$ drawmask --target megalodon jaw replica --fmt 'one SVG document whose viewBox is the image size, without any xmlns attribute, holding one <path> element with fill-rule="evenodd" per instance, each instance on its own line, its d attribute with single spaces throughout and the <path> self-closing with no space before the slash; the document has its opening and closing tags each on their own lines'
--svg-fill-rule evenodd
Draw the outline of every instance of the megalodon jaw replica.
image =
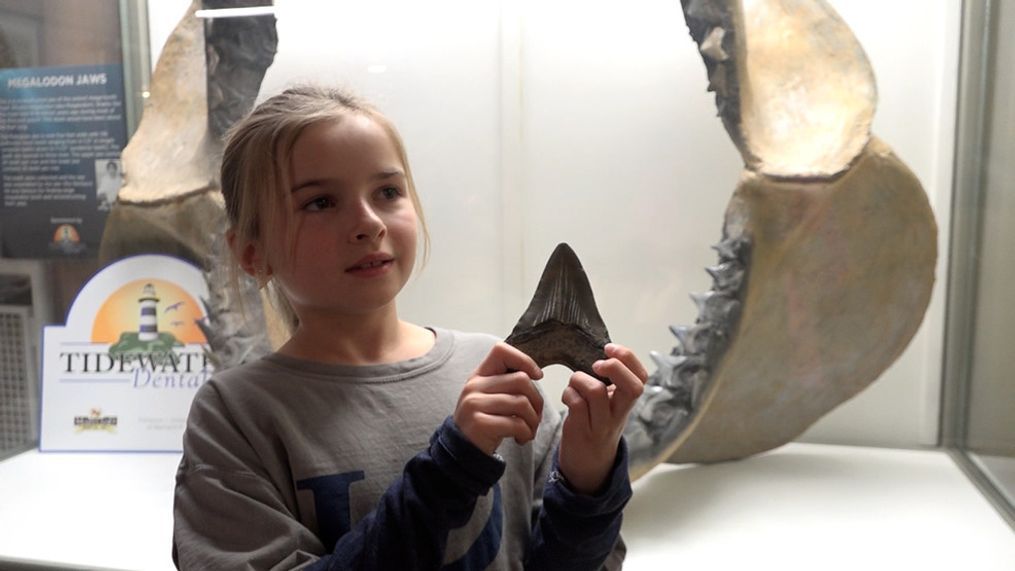
<svg viewBox="0 0 1015 571">
<path fill-rule="evenodd" d="M 238 8 L 250 3 L 243 0 L 194 0 L 164 46 L 151 79 L 151 88 L 140 124 L 122 154 L 125 181 L 106 223 L 99 254 L 103 263 L 141 253 L 163 253 L 191 261 L 205 270 L 210 297 L 202 300 L 209 319 L 198 323 L 208 340 L 215 366 L 221 369 L 260 357 L 272 349 L 267 335 L 275 321 L 270 310 L 262 312 L 262 301 L 254 284 L 244 276 L 239 277 L 239 289 L 232 288 L 224 236 L 227 221 L 218 179 L 224 129 L 251 109 L 265 71 L 274 59 L 277 38 L 274 15 L 206 20 L 195 17 L 197 9 Z"/>
<path fill-rule="evenodd" d="M 694 327 L 671 327 L 679 342 L 668 355 L 652 354 L 657 366 L 624 431 L 629 443 L 632 476 L 638 477 L 660 462 L 714 462 L 735 459 L 766 451 L 793 440 L 819 418 L 872 383 L 899 356 L 917 330 L 930 299 L 936 261 L 936 224 L 927 198 L 918 180 L 887 146 L 869 133 L 877 97 L 874 78 L 865 54 L 846 24 L 824 0 L 681 0 L 687 24 L 703 58 L 724 126 L 744 158 L 745 168 L 725 214 L 718 265 L 708 270 L 714 282 L 711 292 L 693 296 L 701 311 Z"/>
<path fill-rule="evenodd" d="M 823 0 L 681 0 L 688 27 L 702 54 L 723 123 L 744 159 L 745 168 L 725 214 L 711 291 L 693 296 L 700 315 L 692 326 L 671 328 L 678 342 L 667 354 L 651 353 L 657 366 L 626 427 L 632 477 L 641 476 L 660 461 L 713 462 L 746 457 L 791 441 L 819 418 L 869 385 L 899 356 L 917 330 L 929 301 L 936 260 L 936 225 L 926 196 L 914 175 L 870 131 L 876 100 L 874 77 L 863 50 L 841 19 Z M 226 224 L 215 173 L 222 129 L 233 119 L 221 111 L 248 109 L 275 48 L 274 20 L 243 19 L 245 23 L 202 26 L 192 16 L 201 1 L 196 0 L 160 57 L 143 121 L 124 153 L 126 183 L 107 225 L 100 256 L 107 260 L 135 253 L 164 252 L 193 260 L 209 268 L 208 338 L 219 367 L 233 366 L 270 350 L 264 333 L 275 320 L 269 307 L 261 315 L 258 292 L 248 284 L 245 305 L 229 293 L 220 258 L 228 254 L 212 239 Z M 533 301 L 510 340 L 543 365 L 558 363 L 587 373 L 609 339 L 580 264 L 568 248 L 553 256 Z M 207 0 L 205 6 L 241 5 L 243 0 Z M 241 306 L 257 314 L 253 320 L 243 320 Z M 223 103 L 233 96 L 244 103 Z"/>
<path fill-rule="evenodd" d="M 573 371 L 581 371 L 608 384 L 610 380 L 597 376 L 592 369 L 592 364 L 597 360 L 605 358 L 604 347 L 610 340 L 607 329 L 598 311 L 587 275 L 573 250 L 566 243 L 560 243 L 550 256 L 529 306 L 505 341 L 526 353 L 541 367 L 556 364 L 564 365 Z"/>
</svg>

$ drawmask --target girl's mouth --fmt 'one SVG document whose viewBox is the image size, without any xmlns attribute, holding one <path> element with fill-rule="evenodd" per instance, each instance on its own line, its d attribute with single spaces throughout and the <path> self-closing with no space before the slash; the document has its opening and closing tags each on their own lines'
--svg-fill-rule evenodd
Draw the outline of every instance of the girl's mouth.
<svg viewBox="0 0 1015 571">
<path fill-rule="evenodd" d="M 359 275 L 375 275 L 384 272 L 393 264 L 394 260 L 392 259 L 375 259 L 373 260 L 361 262 L 347 269 L 347 272 Z"/>
</svg>

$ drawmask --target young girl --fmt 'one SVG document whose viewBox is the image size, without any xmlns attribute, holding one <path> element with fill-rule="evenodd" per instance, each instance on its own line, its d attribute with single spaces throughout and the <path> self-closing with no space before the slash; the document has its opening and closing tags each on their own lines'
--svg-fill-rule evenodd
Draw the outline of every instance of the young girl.
<svg viewBox="0 0 1015 571">
<path fill-rule="evenodd" d="M 414 268 L 418 234 L 428 239 L 403 144 L 390 121 L 371 107 L 337 90 L 305 86 L 288 90 L 264 102 L 233 128 L 227 140 L 220 177 L 231 226 L 227 237 L 239 267 L 275 293 L 292 335 L 275 354 L 220 373 L 200 389 L 190 411 L 175 494 L 174 559 L 182 569 L 586 569 L 620 565 L 623 549 L 618 541 L 622 508 L 631 496 L 622 431 L 648 374 L 631 351 L 611 343 L 593 370 L 613 381 L 611 388 L 583 373 L 573 374 L 562 398 L 569 412 L 563 422 L 535 385 L 542 373 L 530 357 L 490 336 L 423 327 L 399 320 L 395 300 Z"/>
</svg>

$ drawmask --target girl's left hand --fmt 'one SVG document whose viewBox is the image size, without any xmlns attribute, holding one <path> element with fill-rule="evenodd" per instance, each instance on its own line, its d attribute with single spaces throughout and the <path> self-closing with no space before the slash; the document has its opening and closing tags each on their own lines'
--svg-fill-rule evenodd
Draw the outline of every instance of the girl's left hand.
<svg viewBox="0 0 1015 571">
<path fill-rule="evenodd" d="M 631 350 L 621 345 L 610 343 L 605 346 L 606 359 L 594 362 L 593 369 L 597 375 L 611 379 L 613 385 L 608 386 L 585 373 L 573 373 L 561 399 L 570 411 L 564 421 L 559 451 L 559 468 L 571 489 L 579 493 L 593 495 L 604 485 L 616 458 L 616 452 L 630 412 L 643 390 L 648 377 L 647 371 Z"/>
</svg>

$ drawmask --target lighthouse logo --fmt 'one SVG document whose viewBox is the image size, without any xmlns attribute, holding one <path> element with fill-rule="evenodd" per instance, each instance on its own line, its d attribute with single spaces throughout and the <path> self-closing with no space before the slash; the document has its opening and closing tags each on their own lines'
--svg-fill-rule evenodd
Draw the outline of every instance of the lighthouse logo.
<svg viewBox="0 0 1015 571">
<path fill-rule="evenodd" d="M 214 369 L 201 325 L 205 320 L 203 300 L 209 296 L 202 271 L 190 264 L 172 257 L 148 255 L 124 259 L 107 266 L 86 283 L 71 306 L 65 326 L 48 326 L 44 329 L 41 449 L 48 451 L 180 451 L 186 418 L 194 394 L 211 377 Z"/>
<path fill-rule="evenodd" d="M 93 323 L 91 338 L 92 343 L 111 343 L 109 354 L 167 352 L 189 344 L 205 344 L 206 340 L 198 324 L 204 317 L 201 306 L 186 290 L 171 282 L 155 279 L 139 279 L 124 285 L 106 299 L 100 308 Z"/>
</svg>

